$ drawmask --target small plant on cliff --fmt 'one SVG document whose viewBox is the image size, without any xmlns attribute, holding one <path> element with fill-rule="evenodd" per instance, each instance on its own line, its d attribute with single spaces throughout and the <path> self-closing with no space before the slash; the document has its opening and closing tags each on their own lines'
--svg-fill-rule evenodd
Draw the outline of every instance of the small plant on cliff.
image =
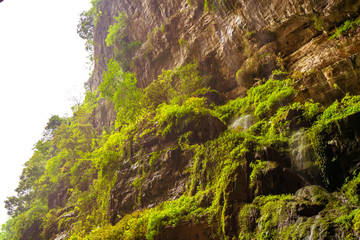
<svg viewBox="0 0 360 240">
<path fill-rule="evenodd" d="M 287 105 L 290 101 L 291 98 L 297 91 L 293 88 L 291 79 L 284 80 L 282 81 L 269 79 L 266 83 L 249 89 L 246 97 L 237 99 L 232 101 L 225 105 L 218 108 L 223 120 L 227 122 L 236 115 L 248 114 L 252 113 L 259 119 L 270 116 L 275 113 L 278 108 Z"/>
<path fill-rule="evenodd" d="M 187 47 L 188 46 L 188 42 L 183 38 L 182 38 L 178 40 L 180 47 Z"/>
<path fill-rule="evenodd" d="M 350 35 L 352 31 L 356 30 L 359 27 L 360 23 L 360 17 L 356 18 L 358 19 L 352 20 L 348 20 L 344 22 L 341 26 L 335 29 L 332 35 L 329 39 L 335 39 L 340 37 L 341 36 L 345 35 L 347 33 Z"/>
<path fill-rule="evenodd" d="M 92 54 L 94 42 L 94 29 L 97 24 L 98 19 L 102 14 L 102 13 L 99 8 L 99 4 L 100 0 L 93 0 L 91 1 L 92 7 L 87 11 L 85 11 L 80 14 L 80 20 L 77 26 L 77 32 L 81 38 L 85 39 L 86 41 L 85 47 L 87 51 L 90 51 L 90 57 L 92 60 Z"/>
<path fill-rule="evenodd" d="M 131 41 L 126 37 L 125 30 L 127 26 L 128 21 L 128 17 L 125 12 L 121 12 L 117 17 L 114 17 L 115 23 L 110 26 L 108 30 L 108 34 L 105 40 L 107 47 L 114 46 L 116 50 L 115 53 L 115 57 L 120 64 L 123 69 L 128 70 L 131 64 L 131 60 L 135 52 L 135 50 L 141 46 L 141 41 Z"/>
<path fill-rule="evenodd" d="M 106 44 L 108 47 L 114 45 L 119 38 L 121 39 L 122 37 L 122 33 L 124 30 L 127 24 L 127 18 L 128 18 L 125 12 L 121 12 L 117 17 L 114 17 L 115 21 L 115 23 L 110 26 L 108 30 L 108 34 L 105 40 Z"/>
<path fill-rule="evenodd" d="M 107 66 L 107 70 L 104 74 L 103 81 L 100 85 L 99 88 L 101 95 L 113 101 L 115 105 L 115 109 L 118 111 L 117 126 L 119 128 L 121 124 L 129 122 L 134 121 L 137 116 L 141 113 L 141 107 L 142 92 L 136 85 L 137 81 L 133 73 L 124 72 L 117 61 L 111 58 Z"/>
<path fill-rule="evenodd" d="M 206 77 L 201 76 L 197 68 L 197 63 L 192 63 L 184 66 L 180 66 L 172 70 L 163 70 L 161 75 L 158 76 L 158 79 L 154 80 L 148 87 L 144 89 L 145 96 L 144 101 L 146 106 L 148 106 L 153 109 L 157 109 L 155 108 L 162 103 L 179 102 L 183 102 L 188 98 L 192 96 L 200 95 L 201 92 L 208 90 L 208 81 Z"/>
<path fill-rule="evenodd" d="M 213 10 L 214 10 L 214 6 L 213 1 L 215 0 L 205 0 L 204 5 L 204 9 L 205 11 L 209 11 L 210 9 Z"/>
<path fill-rule="evenodd" d="M 214 0 L 205 0 L 204 3 L 204 11 L 209 11 L 209 10 L 213 11 L 226 10 L 232 10 L 236 8 L 237 4 L 237 2 L 236 1 L 232 1 Z"/>
<path fill-rule="evenodd" d="M 85 45 L 86 50 L 92 50 L 93 45 L 94 31 L 94 17 L 92 12 L 88 11 L 86 12 L 82 12 L 80 15 L 80 21 L 77 27 L 77 32 L 79 36 L 87 41 Z"/>
</svg>

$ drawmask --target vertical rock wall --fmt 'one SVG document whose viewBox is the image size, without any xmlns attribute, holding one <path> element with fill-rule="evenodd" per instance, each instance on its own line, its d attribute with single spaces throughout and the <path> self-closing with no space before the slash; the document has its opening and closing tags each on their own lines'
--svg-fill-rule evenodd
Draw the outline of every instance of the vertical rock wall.
<svg viewBox="0 0 360 240">
<path fill-rule="evenodd" d="M 107 61 L 115 55 L 112 48 L 106 47 L 105 40 L 109 26 L 115 22 L 113 18 L 121 12 L 126 12 L 129 18 L 125 33 L 128 41 L 141 41 L 142 45 L 135 54 L 131 70 L 135 72 L 140 86 L 145 87 L 155 79 L 161 73 L 162 69 L 172 69 L 177 66 L 197 61 L 201 72 L 211 77 L 211 84 L 213 88 L 225 93 L 232 98 L 239 96 L 247 89 L 262 78 L 267 78 L 277 66 L 278 55 L 283 59 L 282 63 L 289 72 L 298 72 L 304 74 L 316 71 L 326 72 L 328 68 L 340 61 L 347 59 L 360 51 L 359 36 L 357 32 L 350 38 L 329 40 L 329 33 L 347 19 L 358 16 L 360 3 L 356 1 L 345 0 L 319 1 L 304 1 L 300 0 L 286 1 L 261 1 L 257 0 L 247 1 L 239 0 L 231 4 L 227 1 L 215 5 L 213 10 L 204 10 L 204 0 L 180 1 L 150 0 L 119 1 L 111 0 L 102 0 L 100 4 L 101 15 L 95 30 L 95 69 L 94 74 L 89 83 L 92 90 L 96 89 L 102 81 L 102 73 L 106 68 Z M 334 78 L 343 88 L 344 73 L 336 77 L 337 72 L 332 72 L 330 77 L 325 73 L 318 79 L 314 80 L 316 84 L 309 84 L 307 78 L 298 85 L 307 88 L 307 96 L 323 102 L 330 101 L 339 96 L 330 84 L 322 91 L 329 92 L 329 96 L 324 96 L 320 98 L 312 93 L 311 88 L 318 85 L 325 85 Z M 353 86 L 359 82 L 356 75 L 354 81 Z M 353 90 L 348 85 L 346 89 Z"/>
</svg>

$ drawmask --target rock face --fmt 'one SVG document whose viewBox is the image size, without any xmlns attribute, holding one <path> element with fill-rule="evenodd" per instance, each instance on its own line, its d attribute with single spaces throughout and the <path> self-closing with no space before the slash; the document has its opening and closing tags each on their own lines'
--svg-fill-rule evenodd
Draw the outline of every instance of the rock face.
<svg viewBox="0 0 360 240">
<path fill-rule="evenodd" d="M 211 233 L 208 228 L 208 224 L 205 222 L 202 222 L 198 223 L 187 223 L 179 224 L 178 226 L 174 227 L 169 227 L 165 228 L 163 232 L 158 238 L 160 240 L 165 240 L 169 239 L 176 240 L 212 240 Z"/>
<path fill-rule="evenodd" d="M 202 74 L 210 76 L 210 86 L 223 93 L 229 98 L 243 96 L 246 90 L 262 79 L 269 77 L 273 70 L 281 68 L 298 75 L 297 87 L 303 91 L 299 99 L 311 98 L 326 105 L 344 96 L 346 92 L 353 94 L 360 92 L 359 67 L 360 33 L 357 29 L 350 36 L 329 40 L 331 31 L 347 19 L 357 16 L 360 4 L 349 0 L 315 1 L 274 1 L 270 3 L 266 1 L 244 1 L 238 0 L 230 4 L 225 1 L 214 5 L 214 10 L 204 10 L 204 0 L 198 0 L 169 2 L 164 0 L 128 1 L 103 0 L 99 2 L 100 16 L 95 27 L 94 44 L 95 67 L 93 75 L 89 81 L 90 90 L 95 90 L 100 84 L 108 61 L 115 56 L 113 47 L 107 47 L 105 41 L 109 28 L 114 22 L 114 17 L 124 11 L 128 17 L 128 23 L 123 33 L 127 43 L 141 41 L 141 47 L 134 53 L 129 71 L 135 72 L 140 87 L 147 87 L 165 69 L 173 69 L 178 66 L 197 61 Z M 106 109 L 106 113 L 99 109 L 93 125 L 102 133 L 102 126 L 110 126 L 116 115 L 107 104 L 102 103 L 99 108 Z"/>
<path fill-rule="evenodd" d="M 360 3 L 347 0 L 317 1 L 267 1 L 236 1 L 230 4 L 225 1 L 214 5 L 214 11 L 204 9 L 204 1 L 200 0 L 170 2 L 165 0 L 125 1 L 104 0 L 100 2 L 101 15 L 95 30 L 95 54 L 96 58 L 94 76 L 89 82 L 91 89 L 96 89 L 100 83 L 102 73 L 106 68 L 107 61 L 114 56 L 112 49 L 106 46 L 105 41 L 107 30 L 119 12 L 126 12 L 129 19 L 125 34 L 128 41 L 141 41 L 142 45 L 135 54 L 131 71 L 135 72 L 140 86 L 144 87 L 156 79 L 163 69 L 170 69 L 196 60 L 199 64 L 201 72 L 211 76 L 212 87 L 225 93 L 232 97 L 236 97 L 260 79 L 269 76 L 273 70 L 281 65 L 291 72 L 298 72 L 306 75 L 311 71 L 316 77 L 307 76 L 299 81 L 299 86 L 305 88 L 307 96 L 323 102 L 328 102 L 341 95 L 338 89 L 332 88 L 335 82 L 344 92 L 359 84 L 356 55 L 360 51 L 358 31 L 351 37 L 329 40 L 329 32 L 348 18 L 356 16 Z M 344 75 L 342 67 L 353 70 Z M 315 94 L 321 88 L 322 95 Z"/>
<path fill-rule="evenodd" d="M 115 224 L 123 215 L 134 211 L 134 209 L 153 207 L 166 200 L 179 198 L 185 192 L 189 177 L 189 173 L 185 170 L 191 165 L 192 156 L 179 148 L 178 141 L 178 137 L 188 131 L 188 126 L 197 126 L 194 122 L 182 127 L 176 125 L 170 136 L 165 138 L 155 135 L 154 131 L 144 135 L 139 138 L 136 143 L 129 143 L 130 147 L 129 151 L 134 153 L 128 155 L 127 159 L 121 167 L 118 173 L 118 177 L 116 185 L 111 189 L 109 213 L 112 224 Z M 194 133 L 190 140 L 195 142 L 211 140 L 215 138 L 226 129 L 225 125 L 216 118 L 211 116 L 204 115 L 201 119 L 201 127 L 191 129 Z M 210 127 L 212 131 L 208 131 Z"/>
<path fill-rule="evenodd" d="M 331 159 L 331 161 L 326 162 L 325 167 L 327 180 L 332 189 L 335 190 L 341 186 L 348 175 L 357 169 L 360 163 L 360 145 L 359 141 L 360 137 L 360 127 L 358 123 L 360 119 L 360 113 L 356 113 L 345 118 L 335 121 L 325 130 L 321 134 L 323 141 L 324 148 L 322 152 L 326 159 Z"/>
<path fill-rule="evenodd" d="M 91 91 L 105 95 L 113 101 L 89 94 L 83 104 L 66 123 L 53 130 L 53 139 L 38 141 L 34 155 L 25 166 L 16 196 L 6 200 L 6 208 L 14 218 L 2 227 L 11 235 L 8 239 L 162 239 L 185 240 L 244 239 L 360 239 L 360 1 L 352 0 L 130 0 L 92 0 L 93 8 L 81 16 L 81 31 L 92 37 L 92 19 L 95 8 L 94 47 L 94 72 L 88 84 Z M 105 40 L 114 33 L 118 35 L 110 47 Z M 101 86 L 110 59 L 113 64 Z M 137 81 L 131 76 L 124 72 L 134 73 Z M 115 31 L 111 26 L 121 27 Z"/>
<path fill-rule="evenodd" d="M 105 43 L 108 28 L 119 13 L 125 12 L 128 18 L 126 26 L 122 33 L 125 43 L 140 41 L 141 45 L 133 54 L 127 70 L 135 72 L 139 87 L 145 88 L 165 70 L 197 61 L 199 71 L 210 79 L 210 86 L 224 95 L 227 100 L 244 96 L 249 88 L 262 82 L 278 70 L 280 78 L 284 72 L 291 73 L 297 89 L 296 101 L 303 102 L 310 98 L 325 105 L 330 105 L 334 100 L 342 98 L 347 93 L 360 94 L 360 33 L 358 25 L 344 36 L 331 38 L 332 32 L 348 19 L 354 19 L 360 11 L 360 2 L 348 0 L 290 1 L 241 0 L 231 1 L 213 1 L 213 5 L 206 6 L 203 0 L 182 0 L 176 1 L 154 0 L 104 0 L 99 3 L 100 15 L 95 31 L 95 67 L 93 76 L 88 83 L 93 91 L 100 85 L 108 60 L 116 56 L 114 47 L 107 47 Z M 237 236 L 243 232 L 237 214 L 243 212 L 246 216 L 246 227 L 253 232 L 263 232 L 261 225 L 266 220 L 262 211 L 266 205 L 260 198 L 265 195 L 296 194 L 281 204 L 281 214 L 286 214 L 276 228 L 281 229 L 291 225 L 304 227 L 304 234 L 297 238 L 311 238 L 312 232 L 309 222 L 322 226 L 319 219 L 327 212 L 326 203 L 341 199 L 327 192 L 323 188 L 311 185 L 318 184 L 324 187 L 340 188 L 348 174 L 358 167 L 359 143 L 358 114 L 330 123 L 339 127 L 339 133 L 334 125 L 331 133 L 323 130 L 324 140 L 321 155 L 333 161 L 322 162 L 322 173 L 315 165 L 299 166 L 294 159 L 302 150 L 292 153 L 281 152 L 268 146 L 260 150 L 255 148 L 246 154 L 245 161 L 238 165 L 228 177 L 235 180 L 225 185 L 226 193 L 221 200 L 229 205 L 221 211 L 226 218 L 222 227 L 224 232 Z M 143 135 L 134 142 L 129 142 L 129 151 L 117 175 L 117 181 L 111 191 L 108 215 L 112 224 L 116 224 L 126 214 L 138 209 L 153 207 L 164 201 L 179 198 L 186 190 L 190 174 L 187 170 L 192 163 L 192 155 L 178 147 L 179 137 L 188 132 L 193 132 L 188 140 L 193 144 L 206 142 L 214 139 L 227 129 L 217 117 L 202 115 L 193 120 L 191 115 L 179 120 L 182 124 L 177 125 L 163 138 L 151 132 Z M 166 227 L 157 239 L 213 239 L 206 223 L 184 222 L 173 227 Z M 102 103 L 96 111 L 93 124 L 99 129 L 110 124 L 116 117 L 109 104 Z M 299 131 L 307 124 L 297 120 L 302 113 L 296 110 L 290 110 L 287 117 L 292 131 Z M 318 239 L 342 239 L 342 231 L 336 228 L 334 234 L 324 230 Z M 254 173 L 256 161 L 265 164 L 260 171 Z M 319 195 L 319 199 L 313 199 L 312 194 Z M 309 158 L 317 153 L 309 151 Z M 335 173 L 340 168 L 344 174 Z M 155 154 L 157 161 L 153 162 Z M 282 146 L 277 149 L 290 147 Z"/>
</svg>

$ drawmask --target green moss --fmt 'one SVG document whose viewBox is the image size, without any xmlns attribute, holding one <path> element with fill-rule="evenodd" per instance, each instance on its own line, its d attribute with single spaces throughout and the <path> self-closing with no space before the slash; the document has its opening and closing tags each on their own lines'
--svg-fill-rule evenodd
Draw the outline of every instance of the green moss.
<svg viewBox="0 0 360 240">
<path fill-rule="evenodd" d="M 143 239 L 145 238 L 151 240 L 156 239 L 156 237 L 164 226 L 176 226 L 181 221 L 190 220 L 201 215 L 203 211 L 199 206 L 196 197 L 186 197 L 184 196 L 174 201 L 167 201 L 152 209 L 144 209 L 125 216 L 114 226 L 107 225 L 93 230 L 85 239 L 93 240 L 98 239 Z M 74 236 L 72 239 L 77 239 Z"/>
<path fill-rule="evenodd" d="M 347 34 L 351 35 L 351 32 L 355 30 L 359 27 L 360 23 L 360 17 L 356 18 L 358 19 L 352 20 L 348 20 L 344 22 L 341 26 L 335 29 L 333 33 L 329 39 L 334 39 L 344 35 Z"/>
<path fill-rule="evenodd" d="M 266 81 L 265 84 L 255 87 L 250 88 L 247 93 L 246 97 L 234 100 L 223 106 L 218 109 L 224 121 L 227 122 L 233 117 L 237 115 L 248 114 L 253 113 L 255 117 L 259 119 L 271 116 L 278 108 L 288 104 L 290 101 L 291 96 L 293 96 L 296 92 L 293 87 L 290 79 L 282 81 L 269 79 L 271 80 Z"/>
<path fill-rule="evenodd" d="M 312 216 L 297 216 L 297 209 L 301 206 L 309 204 L 309 199 L 305 198 L 299 198 L 299 196 L 285 195 L 277 195 L 273 196 L 260 196 L 255 198 L 253 203 L 244 205 L 239 214 L 239 226 L 240 230 L 239 239 L 304 239 L 310 237 L 314 239 L 327 239 L 334 235 L 333 230 L 341 231 L 339 236 L 347 239 L 351 239 L 352 231 L 352 222 L 359 210 L 353 210 L 348 206 L 342 203 L 335 198 L 330 198 L 330 203 L 326 205 L 326 208 L 316 215 Z"/>
<path fill-rule="evenodd" d="M 159 133 L 165 138 L 169 134 L 175 131 L 181 133 L 184 128 L 189 124 L 197 119 L 199 115 L 204 115 L 211 114 L 211 112 L 206 106 L 206 98 L 199 98 L 191 97 L 185 101 L 182 105 L 174 104 L 161 104 L 157 109 L 157 113 L 155 119 L 159 126 Z M 196 123 L 200 125 L 200 122 Z"/>
<path fill-rule="evenodd" d="M 108 32 L 108 34 L 105 40 L 106 44 L 108 47 L 114 45 L 122 35 L 121 31 L 123 31 L 127 24 L 127 18 L 128 18 L 125 12 L 121 12 L 123 13 L 119 13 L 117 17 L 114 17 L 115 21 L 115 23 L 109 27 Z"/>
<path fill-rule="evenodd" d="M 267 165 L 266 161 L 257 160 L 253 163 L 250 163 L 250 167 L 252 170 L 252 171 L 249 177 L 250 179 L 250 184 L 249 186 L 250 188 L 254 186 L 256 178 L 256 177 L 259 173 L 260 170 L 266 169 Z"/>
<path fill-rule="evenodd" d="M 360 205 L 360 194 L 359 196 L 360 190 L 360 174 L 357 175 L 343 185 L 341 190 L 344 194 L 348 200 L 348 202 L 354 205 Z"/>
<path fill-rule="evenodd" d="M 184 39 L 182 38 L 178 40 L 180 47 L 188 47 L 188 42 Z"/>
<path fill-rule="evenodd" d="M 324 183 L 329 185 L 330 181 L 328 172 L 328 166 L 331 162 L 335 162 L 337 159 L 328 159 L 325 153 L 325 149 L 329 141 L 335 139 L 342 134 L 339 128 L 338 121 L 360 111 L 360 96 L 352 96 L 346 95 L 340 102 L 336 101 L 323 111 L 323 113 L 318 116 L 317 119 L 307 131 L 307 135 L 309 136 L 311 143 L 315 153 L 314 160 L 314 165 L 320 169 Z M 327 139 L 330 134 L 332 139 Z"/>
</svg>

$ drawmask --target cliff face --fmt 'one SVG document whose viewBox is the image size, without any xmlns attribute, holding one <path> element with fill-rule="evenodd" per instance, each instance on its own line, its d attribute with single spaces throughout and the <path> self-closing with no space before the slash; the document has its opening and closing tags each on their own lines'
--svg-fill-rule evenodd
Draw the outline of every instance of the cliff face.
<svg viewBox="0 0 360 240">
<path fill-rule="evenodd" d="M 129 71 L 135 72 L 139 87 L 145 88 L 165 70 L 188 64 L 196 61 L 200 72 L 210 78 L 210 86 L 224 95 L 228 100 L 244 96 L 250 87 L 260 84 L 263 79 L 268 79 L 276 68 L 291 73 L 295 80 L 295 86 L 299 92 L 295 99 L 301 102 L 310 99 L 328 106 L 335 100 L 342 98 L 346 93 L 355 94 L 360 93 L 359 70 L 360 35 L 358 27 L 338 37 L 331 38 L 333 31 L 347 20 L 356 18 L 360 8 L 360 2 L 343 0 L 333 1 L 256 1 L 216 1 L 206 6 L 203 0 L 179 1 L 147 0 L 143 1 L 117 1 L 105 0 L 100 2 L 101 16 L 95 31 L 95 56 L 99 59 L 95 63 L 95 73 L 89 84 L 95 90 L 102 81 L 102 73 L 106 68 L 107 60 L 115 56 L 112 48 L 106 47 L 105 40 L 108 27 L 114 23 L 113 18 L 123 11 L 128 17 L 128 23 L 123 33 L 128 42 L 141 41 L 141 46 L 132 57 L 132 63 Z M 303 167 L 297 167 L 293 156 L 283 155 L 275 149 L 266 147 L 265 153 L 251 153 L 247 159 L 248 164 L 243 165 L 237 170 L 238 180 L 233 184 L 238 185 L 237 190 L 228 190 L 236 204 L 240 204 L 251 201 L 255 196 L 273 194 L 294 193 L 299 189 L 310 184 L 326 185 L 323 181 L 319 171 Z M 151 138 L 140 141 L 138 148 L 144 147 L 146 153 L 142 156 L 149 156 L 152 152 L 161 150 L 161 160 L 146 176 L 141 188 L 142 200 L 136 208 L 150 207 L 168 199 L 177 198 L 185 191 L 189 175 L 183 172 L 192 165 L 192 156 L 181 150 L 166 150 L 176 148 L 177 142 Z M 121 219 L 122 214 L 131 212 L 139 192 L 127 188 L 137 176 L 138 169 L 125 166 L 111 194 L 110 216 L 113 224 Z M 259 176 L 254 186 L 249 184 L 250 171 L 249 164 L 260 156 L 264 161 L 277 162 L 274 166 L 270 167 Z M 191 232 L 200 230 L 202 239 L 211 239 L 204 237 L 209 228 L 202 224 L 193 226 L 185 224 L 173 229 L 168 229 L 163 237 L 176 235 L 184 230 Z M 305 209 L 297 208 L 297 215 L 291 216 L 296 219 L 304 214 L 314 216 L 326 207 L 307 202 Z M 346 174 L 327 185 L 332 188 L 341 186 Z M 343 162 L 340 163 L 343 172 L 347 172 L 355 166 Z M 341 150 L 346 158 L 355 153 L 343 145 Z M 236 217 L 231 215 L 228 232 L 237 232 L 236 227 L 230 226 Z M 197 239 L 195 233 L 183 239 Z M 291 131 L 296 131 L 300 127 L 293 127 Z M 195 130 L 199 135 L 202 130 Z M 351 125 L 342 129 L 355 127 Z"/>
<path fill-rule="evenodd" d="M 43 239 L 264 239 L 357 239 L 360 235 L 360 176 L 359 172 L 360 160 L 360 97 L 360 2 L 349 0 L 286 1 L 244 0 L 181 0 L 177 1 L 155 0 L 94 0 L 96 21 L 94 32 L 94 73 L 88 83 L 92 91 L 67 123 L 54 127 L 53 139 L 38 144 L 35 157 L 29 160 L 18 188 L 19 196 L 7 202 L 9 210 L 15 220 L 8 226 L 22 239 L 32 239 L 27 233 Z M 115 31 L 116 41 L 111 44 L 106 40 L 115 24 L 122 26 Z"/>
<path fill-rule="evenodd" d="M 352 1 L 274 1 L 270 3 L 266 1 L 242 1 L 214 3 L 214 11 L 208 10 L 204 12 L 204 1 L 200 0 L 168 2 L 170 1 L 109 1 L 100 2 L 100 8 L 102 13 L 95 31 L 95 54 L 96 58 L 94 78 L 90 79 L 90 87 L 95 90 L 100 83 L 102 73 L 106 68 L 107 60 L 113 57 L 113 51 L 107 47 L 104 40 L 107 34 L 107 30 L 119 12 L 125 12 L 129 18 L 125 33 L 129 41 L 141 41 L 142 45 L 133 58 L 133 65 L 131 70 L 135 72 L 140 86 L 144 87 L 150 84 L 161 73 L 162 69 L 172 69 L 177 66 L 186 64 L 196 60 L 202 73 L 211 75 L 211 86 L 233 98 L 238 96 L 260 79 L 268 77 L 277 66 L 277 57 L 281 57 L 283 66 L 290 72 L 297 72 L 307 75 L 311 72 L 318 75 L 315 84 L 309 85 L 309 81 L 302 80 L 298 83 L 310 91 L 309 96 L 323 102 L 330 102 L 341 95 L 330 83 L 337 83 L 341 89 L 355 93 L 357 89 L 352 88 L 358 85 L 356 76 L 345 76 L 335 69 L 344 63 L 346 68 L 357 69 L 355 55 L 359 50 L 359 38 L 358 31 L 351 33 L 351 37 L 344 37 L 340 39 L 329 40 L 331 31 L 346 20 L 357 15 L 360 4 Z M 311 91 L 317 92 L 321 88 L 322 92 L 327 92 L 329 96 L 318 96 Z"/>
<path fill-rule="evenodd" d="M 95 65 L 93 75 L 89 82 L 90 89 L 96 90 L 102 81 L 102 75 L 109 60 L 114 57 L 114 48 L 106 46 L 105 40 L 110 26 L 115 22 L 114 18 L 124 11 L 129 18 L 124 34 L 127 42 L 140 41 L 141 46 L 132 57 L 132 65 L 129 71 L 135 72 L 139 87 L 145 88 L 164 70 L 170 69 L 196 61 L 202 73 L 211 77 L 211 87 L 225 94 L 229 100 L 244 95 L 246 90 L 261 80 L 270 76 L 273 70 L 283 67 L 289 72 L 297 75 L 296 85 L 302 92 L 300 99 L 310 98 L 327 105 L 344 96 L 344 93 L 356 94 L 360 91 L 359 76 L 359 42 L 360 34 L 358 29 L 341 38 L 329 39 L 332 31 L 346 20 L 356 17 L 360 7 L 359 3 L 347 1 L 277 1 L 271 3 L 258 1 L 215 2 L 211 12 L 211 6 L 204 11 L 204 0 L 178 1 L 171 3 L 164 1 L 114 1 L 108 0 L 98 2 L 101 14 L 98 18 L 94 36 L 94 51 Z M 95 125 L 100 133 L 104 125 L 109 127 L 115 119 L 115 113 L 103 101 L 102 108 L 108 110 L 96 113 L 102 117 L 95 118 Z M 335 83 L 339 88 L 334 88 Z"/>
</svg>

